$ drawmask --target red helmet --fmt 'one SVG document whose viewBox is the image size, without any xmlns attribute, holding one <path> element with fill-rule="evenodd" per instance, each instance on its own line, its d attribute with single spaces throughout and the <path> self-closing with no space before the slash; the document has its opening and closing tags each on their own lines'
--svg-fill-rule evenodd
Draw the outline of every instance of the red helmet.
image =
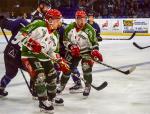
<svg viewBox="0 0 150 114">
<path fill-rule="evenodd" d="M 48 20 L 50 18 L 54 19 L 58 19 L 62 17 L 62 16 L 61 12 L 56 9 L 50 9 L 46 12 L 45 17 L 45 19 Z"/>
<path fill-rule="evenodd" d="M 78 10 L 75 15 L 77 17 L 86 18 L 87 16 L 86 12 L 82 10 Z"/>
</svg>

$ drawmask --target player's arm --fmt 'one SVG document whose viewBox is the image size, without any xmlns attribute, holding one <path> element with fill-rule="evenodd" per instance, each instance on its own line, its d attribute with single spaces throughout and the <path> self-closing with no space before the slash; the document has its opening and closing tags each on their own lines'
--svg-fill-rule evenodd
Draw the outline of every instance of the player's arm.
<svg viewBox="0 0 150 114">
<path fill-rule="evenodd" d="M 35 21 L 32 23 L 31 23 L 25 27 L 22 28 L 17 34 L 15 38 L 17 40 L 13 40 L 12 43 L 15 44 L 19 44 L 21 47 L 21 42 L 24 41 L 25 37 L 26 39 L 28 35 L 37 28 L 41 26 L 41 27 L 44 26 L 42 27 L 46 26 L 44 21 L 38 20 L 36 21 Z"/>
<path fill-rule="evenodd" d="M 98 24 L 96 23 L 95 22 L 96 26 L 96 36 L 98 41 L 102 41 L 102 37 L 100 35 L 100 28 Z"/>
<path fill-rule="evenodd" d="M 25 27 L 23 27 L 20 31 L 20 32 L 29 34 L 30 33 L 34 30 L 39 27 L 45 27 L 46 25 L 47 24 L 43 21 L 41 20 L 37 20 L 31 23 Z"/>
<path fill-rule="evenodd" d="M 64 32 L 63 42 L 65 47 L 68 49 L 70 44 L 72 44 L 70 38 L 69 33 L 71 30 L 72 28 L 73 30 L 74 23 L 70 23 L 72 24 L 69 24 L 66 28 Z"/>
<path fill-rule="evenodd" d="M 92 45 L 93 50 L 94 49 L 98 49 L 99 51 L 99 46 L 98 41 L 96 35 L 96 33 L 93 27 L 89 25 L 88 24 L 89 34 L 88 32 L 89 39 Z"/>
<path fill-rule="evenodd" d="M 96 33 L 95 30 L 93 28 L 90 29 L 91 34 L 92 33 L 92 35 L 89 36 L 90 37 L 90 40 L 92 44 L 92 50 L 91 52 L 90 55 L 95 60 L 103 61 L 103 57 L 102 57 L 102 54 L 99 52 L 99 44 L 98 44 L 98 41 L 96 37 Z M 91 36 L 91 37 L 90 36 Z"/>
<path fill-rule="evenodd" d="M 37 53 L 41 53 L 42 49 L 42 47 L 40 41 L 44 36 L 47 31 L 46 32 L 44 27 L 39 27 L 37 28 L 31 32 L 31 33 L 27 35 L 25 39 L 21 42 L 23 44 L 21 45 L 26 47 L 31 51 Z"/>
<path fill-rule="evenodd" d="M 80 48 L 77 44 L 73 44 L 71 41 L 71 36 L 69 35 L 70 29 L 71 31 L 74 27 L 74 23 L 70 24 L 65 30 L 64 36 L 64 40 L 63 43 L 64 41 L 64 46 L 70 51 L 71 55 L 75 57 L 79 57 L 80 55 Z M 73 37 L 75 36 L 73 35 L 72 35 Z M 72 34 L 73 34 L 73 33 L 72 32 Z"/>
</svg>

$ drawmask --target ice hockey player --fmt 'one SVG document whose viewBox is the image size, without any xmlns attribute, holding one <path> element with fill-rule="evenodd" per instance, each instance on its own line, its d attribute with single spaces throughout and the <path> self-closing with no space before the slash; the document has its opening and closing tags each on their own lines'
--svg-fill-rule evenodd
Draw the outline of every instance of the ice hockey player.
<svg viewBox="0 0 150 114">
<path fill-rule="evenodd" d="M 94 13 L 90 12 L 88 15 L 88 23 L 94 28 L 96 32 L 96 36 L 98 40 L 98 41 L 102 41 L 102 38 L 100 36 L 100 28 L 98 24 L 94 21 Z"/>
<path fill-rule="evenodd" d="M 20 36 L 18 32 L 18 37 L 22 37 L 21 45 L 22 45 L 21 57 L 23 64 L 28 72 L 30 74 L 31 78 L 35 80 L 35 87 L 38 97 L 39 103 L 39 107 L 43 110 L 51 113 L 54 111 L 53 102 L 54 98 L 55 98 L 55 102 L 55 103 L 59 104 L 63 104 L 63 99 L 57 97 L 56 99 L 56 79 L 57 75 L 54 66 L 55 61 L 58 65 L 59 63 L 60 68 L 64 74 L 69 73 L 70 69 L 68 65 L 66 64 L 65 60 L 61 58 L 57 52 L 59 47 L 59 41 L 58 34 L 56 30 L 60 25 L 60 21 L 62 16 L 60 12 L 58 10 L 54 9 L 49 9 L 45 15 L 46 23 L 45 22 L 40 20 L 37 24 L 42 24 L 46 26 L 47 27 L 39 27 L 30 32 L 30 34 L 25 37 L 21 34 Z"/>
<path fill-rule="evenodd" d="M 96 58 L 100 61 L 104 61 L 103 60 L 101 53 L 100 55 L 98 42 L 97 40 L 95 31 L 92 26 L 89 25 L 86 21 L 87 16 L 85 12 L 81 10 L 78 10 L 75 15 L 75 19 L 76 21 L 68 25 L 66 29 L 65 28 L 64 43 L 68 51 L 66 58 L 66 60 L 70 62 L 70 67 L 72 71 L 73 73 L 73 70 L 72 69 L 77 68 L 78 65 L 81 60 L 81 62 L 83 74 L 84 79 L 86 80 L 85 87 L 83 94 L 83 96 L 88 96 L 90 92 L 92 80 L 92 75 L 93 59 Z M 57 90 L 58 93 L 63 91 L 69 79 L 71 73 L 67 75 L 63 74 L 61 78 L 61 83 Z"/>
<path fill-rule="evenodd" d="M 78 77 L 77 79 L 77 75 L 79 78 L 80 76 L 80 74 L 77 68 L 74 68 L 74 72 L 76 73 L 71 75 L 73 80 L 75 84 L 74 86 L 70 88 L 70 92 L 73 93 L 77 93 L 82 91 L 82 86 L 81 81 Z M 88 13 L 88 24 L 89 24 L 93 27 L 96 32 L 96 37 L 99 42 L 103 40 L 102 39 L 100 36 L 100 28 L 98 24 L 94 21 L 94 14 L 95 13 L 92 12 Z M 74 76 L 75 74 L 76 76 Z"/>
<path fill-rule="evenodd" d="M 12 41 L 15 40 L 15 37 L 18 32 L 22 27 L 23 26 L 25 26 L 29 24 L 26 20 L 22 19 L 10 20 L 6 19 L 4 16 L 0 16 L 0 26 L 2 29 L 6 29 L 10 31 L 11 31 L 12 35 L 4 51 L 4 62 L 6 71 L 4 75 L 1 79 L 0 84 L 0 96 L 7 96 L 8 94 L 8 93 L 5 89 L 9 83 L 16 75 L 18 71 L 18 68 L 24 69 L 23 68 L 21 60 L 21 57 L 20 46 L 17 45 L 19 44 L 13 44 Z"/>
<path fill-rule="evenodd" d="M 35 20 L 43 20 L 44 18 L 44 16 L 47 11 L 47 10 L 51 8 L 51 5 L 50 0 L 39 0 L 38 3 L 38 7 L 37 8 L 31 15 L 32 19 L 31 17 L 31 22 L 33 22 Z"/>
<path fill-rule="evenodd" d="M 6 29 L 11 31 L 12 35 L 10 40 L 8 44 L 5 49 L 4 54 L 4 59 L 6 71 L 5 75 L 2 78 L 0 84 L 0 96 L 7 96 L 8 94 L 7 90 L 6 92 L 5 89 L 6 87 L 10 82 L 16 75 L 18 72 L 18 68 L 24 69 L 22 65 L 21 58 L 20 46 L 17 44 L 13 44 L 12 41 L 15 40 L 15 37 L 18 32 L 20 29 L 30 23 L 25 20 L 26 19 L 17 19 L 13 21 L 11 20 L 6 19 L 4 16 L 0 16 L 0 26 L 2 29 Z M 38 6 L 35 12 L 32 13 L 32 17 L 31 22 L 35 21 L 36 20 L 42 20 L 44 19 L 44 15 L 46 12 L 50 7 L 50 1 L 48 0 L 39 0 L 38 5 Z M 34 97 L 36 97 L 36 92 L 34 90 L 34 85 L 31 79 L 30 82 L 30 88 L 32 91 L 33 98 Z M 35 25 L 37 24 L 32 24 Z M 13 70 L 11 69 L 14 68 Z M 29 26 L 28 28 L 30 28 Z"/>
<path fill-rule="evenodd" d="M 6 47 L 5 52 L 4 50 L 5 61 L 4 59 L 6 69 L 6 73 L 5 74 L 2 78 L 0 82 L 0 95 L 3 96 L 7 96 L 8 94 L 7 90 L 6 92 L 5 89 L 6 87 L 10 82 L 16 75 L 18 72 L 18 68 L 24 69 L 23 68 L 21 60 L 21 57 L 20 46 L 17 44 L 12 43 L 15 39 L 16 41 L 15 37 L 18 32 L 22 27 L 27 25 L 28 23 L 29 25 L 29 26 L 23 29 L 25 33 L 29 33 L 32 30 L 39 26 L 44 26 L 37 23 L 39 22 L 34 20 L 36 20 L 41 19 L 42 21 L 44 17 L 40 17 L 40 14 L 39 16 L 37 12 L 36 15 L 34 15 L 32 19 L 35 21 L 35 22 L 30 24 L 24 19 L 17 19 L 13 21 L 7 19 L 3 17 L 5 16 L 0 16 L 0 26 L 2 29 L 6 29 L 11 31 L 12 35 L 11 39 L 10 39 L 9 43 Z M 33 98 L 36 98 L 36 92 L 34 90 L 34 83 L 31 79 L 30 82 L 30 88 L 32 91 Z M 48 6 L 50 2 L 42 0 L 39 3 L 39 5 L 44 5 L 43 7 L 48 10 Z M 13 56 L 9 56 L 11 55 L 9 54 L 13 52 L 14 53 L 16 57 L 14 59 L 14 54 Z M 12 66 L 15 69 L 11 70 Z M 62 28 L 61 26 L 61 30 L 62 32 Z M 37 9 L 39 9 L 38 7 Z M 44 11 L 46 11 L 45 9 Z M 44 13 L 43 14 L 44 16 Z M 38 17 L 40 18 L 37 18 Z"/>
<path fill-rule="evenodd" d="M 31 14 L 31 23 L 36 20 L 44 20 L 44 16 L 45 14 L 48 10 L 49 9 L 51 8 L 51 4 L 50 0 L 38 0 L 38 6 L 36 10 Z M 37 96 L 34 85 L 34 81 L 30 79 L 30 88 L 32 91 L 33 100 L 34 98 L 35 100 Z M 32 27 L 32 25 L 29 27 L 28 28 Z M 33 24 L 36 25 L 38 24 Z"/>
<path fill-rule="evenodd" d="M 63 41 L 64 31 L 67 25 L 67 24 L 62 21 L 59 28 L 57 30 L 59 34 L 60 38 L 59 36 L 59 42 L 60 46 L 59 49 L 59 53 L 62 58 L 65 58 L 66 52 L 65 45 L 64 47 Z M 57 78 L 57 84 L 59 84 L 60 79 L 60 75 L 61 71 L 60 71 L 58 66 L 56 65 L 58 64 L 55 64 L 55 68 L 57 71 L 57 75 L 58 73 Z"/>
</svg>

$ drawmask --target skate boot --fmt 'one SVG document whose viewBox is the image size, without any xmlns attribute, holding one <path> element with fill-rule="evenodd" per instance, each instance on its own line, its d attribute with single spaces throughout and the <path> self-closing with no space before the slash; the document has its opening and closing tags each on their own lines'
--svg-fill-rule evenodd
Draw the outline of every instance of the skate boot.
<svg viewBox="0 0 150 114">
<path fill-rule="evenodd" d="M 76 82 L 74 86 L 70 88 L 69 89 L 70 93 L 73 93 L 71 94 L 75 93 L 79 93 L 83 92 L 83 88 L 81 82 L 82 81 L 77 81 L 79 82 Z"/>
<path fill-rule="evenodd" d="M 7 90 L 6 92 L 4 88 L 0 86 L 0 95 L 1 97 L 5 96 L 9 95 L 8 94 Z"/>
<path fill-rule="evenodd" d="M 61 94 L 65 87 L 66 86 L 61 85 L 58 85 L 56 91 L 57 94 Z"/>
<path fill-rule="evenodd" d="M 57 93 L 55 98 L 54 99 L 54 105 L 59 106 L 64 106 L 64 101 L 61 96 L 63 96 L 61 94 Z"/>
<path fill-rule="evenodd" d="M 89 85 L 85 85 L 85 88 L 83 92 L 83 96 L 88 97 L 90 93 L 91 87 L 91 85 L 87 84 Z"/>
<path fill-rule="evenodd" d="M 54 113 L 54 109 L 53 104 L 52 102 L 47 100 L 42 100 L 44 101 L 39 101 L 39 107 L 41 112 L 50 113 L 48 114 L 53 114 Z"/>
</svg>

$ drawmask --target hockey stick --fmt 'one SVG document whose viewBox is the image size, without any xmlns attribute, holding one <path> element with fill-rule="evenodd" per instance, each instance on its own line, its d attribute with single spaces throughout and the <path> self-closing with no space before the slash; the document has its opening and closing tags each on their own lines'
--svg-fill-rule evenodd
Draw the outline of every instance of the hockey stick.
<svg viewBox="0 0 150 114">
<path fill-rule="evenodd" d="M 107 67 L 115 70 L 122 73 L 127 75 L 134 71 L 136 68 L 136 66 L 132 66 L 129 70 L 123 71 L 119 69 L 112 66 L 106 64 L 95 59 L 94 60 L 94 61 Z"/>
<path fill-rule="evenodd" d="M 31 90 L 27 80 L 24 73 L 23 72 L 21 68 L 20 70 L 22 75 L 29 90 L 32 95 L 32 90 Z M 3 34 L 7 42 L 8 44 L 9 42 L 9 41 L 3 29 L 1 28 Z"/>
<path fill-rule="evenodd" d="M 105 38 L 102 39 L 104 40 L 130 40 L 136 35 L 136 31 L 134 32 L 133 32 L 131 36 L 129 38 L 123 39 L 110 38 L 103 39 Z"/>
<path fill-rule="evenodd" d="M 90 84 L 92 88 L 93 87 L 95 90 L 99 91 L 105 88 L 108 84 L 105 80 L 103 83 L 98 86 L 94 86 L 91 82 L 91 84 L 89 83 L 87 84 Z M 77 75 L 73 75 L 76 77 L 81 80 L 85 83 L 88 82 L 86 80 L 81 77 L 78 77 Z"/>
<path fill-rule="evenodd" d="M 100 85 L 97 87 L 91 84 L 90 85 L 95 89 L 98 91 L 104 89 L 108 84 L 106 81 L 104 82 Z M 47 54 L 43 52 L 42 53 L 44 54 L 52 60 L 52 61 L 57 62 L 56 59 L 52 58 Z M 82 77 L 79 77 L 75 75 L 74 76 L 81 80 L 85 83 L 86 83 L 86 79 L 85 81 Z"/>
<path fill-rule="evenodd" d="M 135 65 L 130 68 L 129 70 L 123 71 L 119 69 L 104 63 L 98 60 L 98 58 L 92 58 L 93 60 L 94 61 L 107 67 L 122 73 L 127 75 L 134 71 L 136 68 L 136 66 Z"/>
<path fill-rule="evenodd" d="M 133 45 L 139 49 L 142 49 L 149 48 L 150 46 L 147 46 L 143 47 L 139 46 L 136 42 L 133 42 Z"/>
</svg>

